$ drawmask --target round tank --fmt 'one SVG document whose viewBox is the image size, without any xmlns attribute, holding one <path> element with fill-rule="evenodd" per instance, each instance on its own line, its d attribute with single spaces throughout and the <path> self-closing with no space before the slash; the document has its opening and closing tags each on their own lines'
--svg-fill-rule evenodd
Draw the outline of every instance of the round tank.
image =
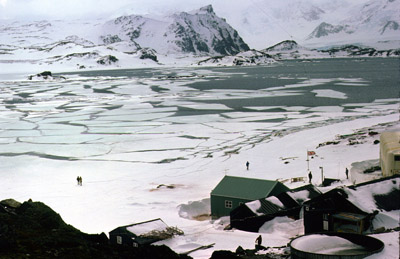
<svg viewBox="0 0 400 259">
<path fill-rule="evenodd" d="M 378 239 L 368 236 L 350 233 L 337 233 L 329 232 L 327 233 L 319 233 L 306 235 L 296 238 L 290 242 L 291 258 L 296 259 L 345 259 L 364 258 L 370 255 L 381 251 L 384 247 L 384 243 Z"/>
</svg>

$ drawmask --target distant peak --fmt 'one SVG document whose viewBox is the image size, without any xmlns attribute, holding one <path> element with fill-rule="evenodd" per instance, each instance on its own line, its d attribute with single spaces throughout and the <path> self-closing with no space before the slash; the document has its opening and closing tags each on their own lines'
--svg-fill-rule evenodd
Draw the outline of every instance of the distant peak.
<svg viewBox="0 0 400 259">
<path fill-rule="evenodd" d="M 205 6 L 199 9 L 200 12 L 214 13 L 214 11 L 212 6 L 211 4 L 206 6 Z"/>
</svg>

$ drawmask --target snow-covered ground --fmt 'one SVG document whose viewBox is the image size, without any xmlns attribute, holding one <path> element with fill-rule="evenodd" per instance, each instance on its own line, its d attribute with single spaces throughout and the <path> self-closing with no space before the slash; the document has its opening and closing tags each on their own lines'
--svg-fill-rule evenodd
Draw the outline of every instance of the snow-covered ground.
<svg viewBox="0 0 400 259">
<path fill-rule="evenodd" d="M 321 184 L 321 166 L 325 177 L 341 179 L 340 185 L 351 185 L 354 179 L 346 179 L 345 168 L 351 169 L 351 163 L 379 158 L 379 145 L 372 143 L 380 137 L 367 135 L 352 146 L 345 136 L 335 146 L 326 143 L 360 130 L 369 131 L 400 130 L 397 99 L 378 100 L 372 103 L 360 104 L 351 111 L 344 112 L 341 106 L 305 107 L 297 106 L 263 107 L 245 107 L 254 111 L 234 111 L 222 103 L 200 104 L 199 100 L 229 100 L 267 96 L 301 95 L 304 84 L 287 85 L 258 91 L 213 89 L 208 91 L 196 91 L 187 85 L 189 81 L 151 77 L 86 77 L 70 76 L 66 80 L 40 81 L 12 80 L 0 82 L 0 128 L 0 199 L 13 198 L 19 201 L 31 200 L 44 202 L 58 212 L 66 222 L 85 232 L 92 233 L 108 232 L 119 226 L 160 218 L 167 224 L 183 230 L 185 235 L 157 243 L 167 245 L 177 252 L 184 252 L 200 246 L 215 243 L 213 249 L 201 250 L 189 254 L 195 258 L 209 258 L 213 250 L 244 248 L 254 248 L 254 241 L 259 234 L 235 230 L 224 231 L 229 219 L 209 220 L 195 220 L 196 216 L 209 213 L 208 199 L 211 191 L 225 174 L 273 180 L 307 176 L 307 150 L 316 152 L 309 164 L 314 184 Z M 263 246 L 285 246 L 293 236 L 304 234 L 302 222 L 278 218 L 262 227 Z M 376 235 L 388 245 L 378 258 L 398 258 L 398 243 L 392 241 L 393 233 Z M 200 82 L 212 77 L 230 76 L 208 69 L 195 71 L 199 76 L 190 80 Z M 342 93 L 327 89 L 314 91 L 317 96 L 339 99 L 347 98 Z M 399 212 L 380 218 L 382 226 L 386 220 L 392 225 Z M 197 110 L 198 114 L 181 116 L 179 112 Z M 83 176 L 83 186 L 77 186 L 76 176 Z M 291 188 L 305 183 L 294 183 L 284 182 Z M 308 85 L 318 85 L 319 81 L 310 79 Z M 278 107 L 280 112 L 262 111 Z M 250 169 L 246 170 L 245 161 L 250 161 Z M 155 85 L 162 90 L 153 91 Z M 192 75 L 182 70 L 182 75 Z M 155 74 L 164 72 L 156 69 Z"/>
</svg>

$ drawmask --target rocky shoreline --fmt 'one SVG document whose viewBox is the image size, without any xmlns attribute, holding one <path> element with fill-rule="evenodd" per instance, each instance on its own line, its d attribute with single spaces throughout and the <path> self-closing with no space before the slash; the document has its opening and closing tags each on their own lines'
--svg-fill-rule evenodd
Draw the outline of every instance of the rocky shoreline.
<svg viewBox="0 0 400 259">
<path fill-rule="evenodd" d="M 166 246 L 156 246 L 148 245 L 137 248 L 111 245 L 106 234 L 87 234 L 80 231 L 72 226 L 65 223 L 60 216 L 49 207 L 41 202 L 34 202 L 31 200 L 21 203 L 11 199 L 0 201 L 0 258 L 11 258 L 15 259 L 24 258 L 78 258 L 83 259 L 88 258 L 162 258 L 181 259 L 192 258 L 186 255 L 179 255 Z"/>
</svg>

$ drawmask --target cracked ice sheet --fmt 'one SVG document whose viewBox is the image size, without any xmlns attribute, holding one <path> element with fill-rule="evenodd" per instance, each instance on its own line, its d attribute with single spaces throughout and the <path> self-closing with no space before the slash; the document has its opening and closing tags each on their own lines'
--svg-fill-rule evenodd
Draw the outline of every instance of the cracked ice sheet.
<svg viewBox="0 0 400 259">
<path fill-rule="evenodd" d="M 14 121 L 16 122 L 8 123 L 1 123 L 0 121 L 0 126 L 2 130 L 31 130 L 38 126 L 37 125 L 33 123 L 25 121 Z"/>
<path fill-rule="evenodd" d="M 101 155 L 109 152 L 111 148 L 107 145 L 103 144 L 87 144 L 83 145 L 77 144 L 39 144 L 23 143 L 20 142 L 16 143 L 8 144 L 4 145 L 0 145 L 0 154 L 10 154 L 8 153 L 16 154 L 22 154 L 31 152 L 69 158 L 70 157 L 74 158 L 78 158 L 97 155 Z"/>
<path fill-rule="evenodd" d="M 293 96 L 302 95 L 305 93 L 302 91 L 292 91 L 288 90 L 282 91 L 271 91 L 269 87 L 268 89 L 265 89 L 256 91 L 240 90 L 225 90 L 221 89 L 217 90 L 211 90 L 203 91 L 208 94 L 193 97 L 192 100 L 223 100 L 244 99 L 249 98 L 270 97 L 274 97 Z"/>
<path fill-rule="evenodd" d="M 21 142 L 41 144 L 84 144 L 98 140 L 102 140 L 100 136 L 85 134 L 78 134 L 74 133 L 70 135 L 72 136 L 65 137 L 65 135 L 64 134 L 60 134 L 51 136 L 31 137 L 23 137 L 19 138 L 20 143 Z M 63 133 L 62 131 L 59 133 Z M 57 132 L 56 130 L 55 133 Z"/>
<path fill-rule="evenodd" d="M 162 150 L 131 152 L 112 154 L 103 155 L 88 157 L 84 159 L 89 160 L 100 160 L 112 162 L 113 161 L 119 162 L 138 163 L 158 163 L 162 164 L 163 163 L 167 164 L 171 161 L 183 159 L 188 159 L 189 152 L 185 149 L 180 150 L 180 149 L 176 150 L 170 149 L 172 150 Z"/>
<path fill-rule="evenodd" d="M 193 149 L 197 147 L 201 143 L 206 140 L 201 139 L 197 139 L 181 138 L 174 136 L 169 137 L 162 134 L 157 135 L 153 134 L 150 136 L 146 135 L 142 136 L 133 136 L 131 141 L 116 143 L 112 145 L 112 153 L 116 153 L 148 151 L 164 150 L 185 149 Z"/>
<path fill-rule="evenodd" d="M 97 119 L 96 117 L 96 121 L 106 120 L 107 121 L 143 121 L 158 120 L 169 117 L 175 114 L 176 113 L 168 112 L 158 112 L 160 113 L 154 112 L 155 113 L 143 112 L 145 113 L 134 114 L 116 115 L 102 116 L 101 113 Z"/>
<path fill-rule="evenodd" d="M 339 99 L 347 99 L 347 95 L 344 93 L 338 91 L 327 89 L 320 89 L 318 90 L 314 90 L 310 92 L 317 94 L 316 95 L 316 97 L 325 97 Z"/>
<path fill-rule="evenodd" d="M 294 88 L 298 88 L 314 86 L 322 85 L 334 81 L 334 79 L 309 79 L 302 82 L 294 84 L 284 85 L 285 86 L 272 87 L 264 89 L 264 90 L 271 91 L 289 89 Z"/>
<path fill-rule="evenodd" d="M 232 110 L 232 109 L 225 105 L 221 104 L 206 104 L 192 103 L 189 103 L 185 104 L 179 104 L 179 107 L 190 108 L 190 109 L 203 110 Z"/>
<path fill-rule="evenodd" d="M 343 111 L 344 108 L 340 106 L 320 106 L 318 107 L 314 107 L 309 109 L 308 111 L 317 112 L 331 112 L 338 113 L 338 114 Z"/>
</svg>

